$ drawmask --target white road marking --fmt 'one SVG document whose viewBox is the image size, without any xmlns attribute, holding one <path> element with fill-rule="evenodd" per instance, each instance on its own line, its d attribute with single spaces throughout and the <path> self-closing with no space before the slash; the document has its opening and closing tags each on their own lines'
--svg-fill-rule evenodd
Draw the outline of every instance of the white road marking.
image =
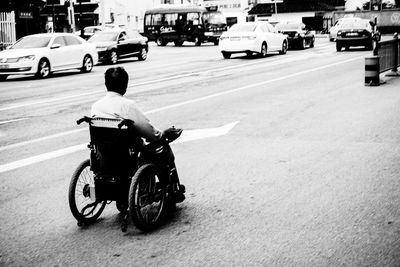
<svg viewBox="0 0 400 267">
<path fill-rule="evenodd" d="M 5 172 L 23 167 L 37 163 L 47 160 L 52 159 L 66 155 L 83 150 L 87 149 L 87 144 L 81 144 L 77 145 L 42 154 L 9 163 L 0 165 L 0 174 Z M 213 137 L 216 137 L 228 134 L 239 121 L 236 121 L 217 128 L 198 129 L 194 130 L 188 130 L 183 132 L 181 137 L 173 143 L 181 143 Z"/>
<path fill-rule="evenodd" d="M 270 80 L 265 81 L 225 91 L 209 95 L 178 103 L 169 105 L 156 109 L 144 112 L 146 114 L 151 114 L 167 110 L 186 105 L 191 104 L 213 98 L 229 94 L 254 87 L 267 84 L 273 82 L 278 81 L 312 72 L 338 65 L 357 60 L 366 56 L 360 56 L 347 60 L 338 62 L 308 70 L 303 71 L 284 76 Z M 80 128 L 82 129 L 73 130 L 40 138 L 13 144 L 2 147 L 0 147 L 0 151 L 18 147 L 50 139 L 56 138 L 62 136 L 76 133 L 87 130 L 87 128 Z"/>
<path fill-rule="evenodd" d="M 9 145 L 8 145 L 1 147 L 0 146 L 0 151 L 6 150 L 18 147 L 23 146 L 34 143 L 51 139 L 63 136 L 80 132 L 81 132 L 88 129 L 86 128 L 77 129 L 52 135 L 39 138 L 26 141 Z"/>
<path fill-rule="evenodd" d="M 128 87 L 134 87 L 157 83 L 186 77 L 195 76 L 212 72 L 227 70 L 232 69 L 238 69 L 243 67 L 268 63 L 268 66 L 272 66 L 290 62 L 292 62 L 307 58 L 310 56 L 302 54 L 294 57 L 288 57 L 284 59 L 277 59 L 273 61 L 259 61 L 234 65 L 227 66 L 223 67 L 219 67 L 212 69 L 207 68 L 207 69 L 195 72 L 189 72 L 181 74 L 154 80 L 150 80 L 137 83 L 129 84 Z M 0 108 L 0 111 L 5 111 L 15 109 L 22 108 L 30 106 L 50 103 L 78 97 L 87 96 L 106 92 L 102 89 L 100 90 L 95 90 L 90 92 L 65 96 L 43 100 L 12 105 Z M 318 54 L 315 56 L 322 56 L 324 55 Z"/>
<path fill-rule="evenodd" d="M 23 120 L 27 120 L 29 118 L 18 118 L 20 119 L 16 119 L 4 121 L 0 121 L 0 125 L 3 124 L 14 122 L 15 122 Z"/>
<path fill-rule="evenodd" d="M 42 154 L 28 158 L 1 165 L 0 166 L 0 173 L 6 172 L 12 170 L 30 165 L 36 163 L 50 159 L 53 159 L 59 157 L 79 151 L 84 149 L 87 148 L 87 144 L 82 144 L 74 146 Z"/>
<path fill-rule="evenodd" d="M 236 121 L 217 128 L 211 128 L 203 129 L 191 130 L 183 131 L 182 134 L 179 139 L 177 139 L 174 143 L 174 144 L 187 142 L 197 140 L 213 137 L 216 137 L 225 135 L 229 133 L 239 122 L 240 121 Z"/>
</svg>

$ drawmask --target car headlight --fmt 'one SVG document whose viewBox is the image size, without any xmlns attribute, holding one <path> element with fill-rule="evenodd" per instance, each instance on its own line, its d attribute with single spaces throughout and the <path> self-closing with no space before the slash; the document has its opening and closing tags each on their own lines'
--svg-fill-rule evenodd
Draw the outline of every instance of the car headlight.
<svg viewBox="0 0 400 267">
<path fill-rule="evenodd" d="M 34 55 L 30 55 L 28 56 L 20 57 L 18 58 L 18 62 L 20 62 L 31 61 L 35 59 L 35 56 Z"/>
<path fill-rule="evenodd" d="M 341 36 L 342 32 L 340 31 L 338 31 L 337 34 L 337 36 Z"/>
</svg>

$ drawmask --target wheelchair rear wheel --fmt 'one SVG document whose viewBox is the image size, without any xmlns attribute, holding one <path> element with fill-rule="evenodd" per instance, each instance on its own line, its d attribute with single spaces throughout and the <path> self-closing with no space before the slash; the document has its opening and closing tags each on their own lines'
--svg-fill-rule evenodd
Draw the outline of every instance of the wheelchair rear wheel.
<svg viewBox="0 0 400 267">
<path fill-rule="evenodd" d="M 90 168 L 90 160 L 85 160 L 79 165 L 73 174 L 70 182 L 69 189 L 69 203 L 70 209 L 73 215 L 78 221 L 78 225 L 83 224 L 89 224 L 94 222 L 100 216 L 104 209 L 107 201 L 96 202 L 93 198 L 89 197 L 94 188 L 94 174 Z"/>
<path fill-rule="evenodd" d="M 145 232 L 153 230 L 159 226 L 164 216 L 166 204 L 166 189 L 160 178 L 159 172 L 155 164 L 145 164 L 139 168 L 132 179 L 129 192 L 129 211 L 132 219 L 137 228 Z"/>
</svg>

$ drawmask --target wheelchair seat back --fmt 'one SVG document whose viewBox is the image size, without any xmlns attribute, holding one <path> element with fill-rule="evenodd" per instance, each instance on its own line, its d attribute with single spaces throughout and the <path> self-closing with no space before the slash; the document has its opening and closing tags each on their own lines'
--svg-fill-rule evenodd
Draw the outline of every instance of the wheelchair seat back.
<svg viewBox="0 0 400 267">
<path fill-rule="evenodd" d="M 135 173 L 137 166 L 137 156 L 136 156 L 142 145 L 142 140 L 132 127 L 123 126 L 120 130 L 117 125 L 122 121 L 118 119 L 93 118 L 91 119 L 89 128 L 90 134 L 90 144 L 92 145 L 91 160 L 91 167 L 96 176 L 122 177 L 131 176 Z"/>
</svg>

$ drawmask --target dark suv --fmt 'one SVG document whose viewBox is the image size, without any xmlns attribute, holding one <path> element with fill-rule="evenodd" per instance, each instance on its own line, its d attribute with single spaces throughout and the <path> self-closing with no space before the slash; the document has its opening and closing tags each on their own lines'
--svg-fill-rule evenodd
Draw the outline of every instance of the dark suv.
<svg viewBox="0 0 400 267">
<path fill-rule="evenodd" d="M 96 47 L 99 57 L 99 61 L 104 61 L 108 62 L 112 64 L 116 64 L 119 58 L 132 57 L 138 57 L 139 60 L 144 60 L 147 58 L 148 46 L 148 41 L 147 37 L 140 35 L 138 31 L 122 29 L 115 29 L 113 30 L 103 31 L 99 31 L 94 34 L 88 41 L 96 45 Z"/>
</svg>

